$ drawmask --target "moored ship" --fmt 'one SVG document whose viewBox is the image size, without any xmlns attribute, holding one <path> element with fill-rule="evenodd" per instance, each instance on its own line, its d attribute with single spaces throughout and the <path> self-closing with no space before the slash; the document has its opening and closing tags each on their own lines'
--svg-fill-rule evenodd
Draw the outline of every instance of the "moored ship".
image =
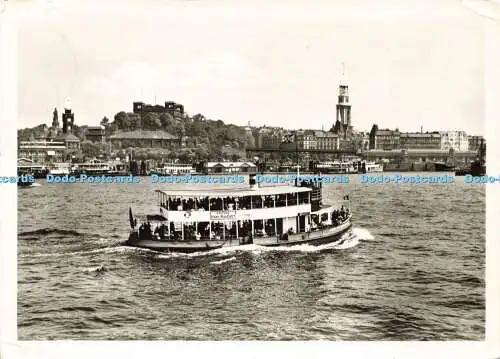
<svg viewBox="0 0 500 359">
<path fill-rule="evenodd" d="M 438 172 L 451 172 L 455 170 L 455 166 L 452 164 L 450 164 L 442 162 L 434 162 L 435 171 Z"/>
<path fill-rule="evenodd" d="M 49 174 L 52 175 L 59 175 L 57 176 L 64 175 L 69 175 L 71 171 L 71 164 L 69 163 L 53 163 L 49 170 Z"/>
<path fill-rule="evenodd" d="M 470 175 L 476 177 L 478 177 L 486 175 L 486 145 L 482 139 L 480 145 L 478 149 L 478 155 L 477 159 L 471 162 L 469 166 L 464 168 L 460 168 L 455 171 L 455 176 L 463 176 Z"/>
<path fill-rule="evenodd" d="M 357 173 L 362 173 L 362 174 L 379 172 L 383 172 L 383 166 L 379 164 L 374 162 L 362 161 L 358 161 L 353 163 Z"/>
<path fill-rule="evenodd" d="M 129 208 L 129 218 L 131 230 L 127 244 L 131 246 L 146 248 L 159 251 L 186 252 L 204 251 L 226 247 L 234 247 L 250 244 L 265 246 L 286 246 L 302 244 L 323 244 L 337 241 L 352 226 L 349 206 L 323 205 L 321 184 L 303 183 L 293 186 L 276 186 L 260 187 L 256 184 L 255 175 L 250 175 L 250 188 L 201 190 L 156 190 L 160 212 L 143 216 L 134 215 Z M 343 200 L 349 200 L 347 195 Z"/>
<path fill-rule="evenodd" d="M 153 174 L 161 176 L 170 175 L 196 174 L 196 171 L 194 167 L 190 164 L 167 164 L 162 167 L 154 169 L 150 171 L 149 172 L 150 175 L 154 175 Z"/>
<path fill-rule="evenodd" d="M 110 171 L 110 167 L 109 163 L 94 159 L 84 163 L 76 163 L 72 164 L 72 169 L 71 174 L 76 175 L 81 175 L 83 174 L 91 176 L 102 175 L 107 175 Z"/>
<path fill-rule="evenodd" d="M 357 169 L 352 161 L 340 161 L 335 161 L 321 162 L 316 165 L 316 171 L 321 173 L 336 174 L 343 174 L 358 173 Z"/>
</svg>

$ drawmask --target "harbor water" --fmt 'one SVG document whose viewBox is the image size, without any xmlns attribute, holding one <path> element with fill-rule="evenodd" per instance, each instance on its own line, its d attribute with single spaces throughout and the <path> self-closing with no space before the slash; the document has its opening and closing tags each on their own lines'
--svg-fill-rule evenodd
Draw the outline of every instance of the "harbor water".
<svg viewBox="0 0 500 359">
<path fill-rule="evenodd" d="M 464 184 L 460 177 L 452 184 L 361 184 L 357 175 L 352 175 L 349 184 L 326 184 L 323 189 L 324 202 L 340 201 L 345 193 L 350 195 L 354 226 L 339 244 L 318 246 L 304 245 L 286 248 L 264 248 L 251 245 L 237 249 L 223 249 L 201 254 L 166 254 L 123 246 L 129 232 L 128 205 L 138 212 L 153 210 L 156 198 L 153 190 L 161 188 L 193 188 L 193 185 L 151 185 L 145 177 L 140 184 L 48 184 L 39 179 L 40 187 L 18 189 L 18 334 L 20 340 L 64 339 L 183 340 L 483 340 L 485 315 L 484 287 L 485 237 L 485 185 Z"/>
</svg>

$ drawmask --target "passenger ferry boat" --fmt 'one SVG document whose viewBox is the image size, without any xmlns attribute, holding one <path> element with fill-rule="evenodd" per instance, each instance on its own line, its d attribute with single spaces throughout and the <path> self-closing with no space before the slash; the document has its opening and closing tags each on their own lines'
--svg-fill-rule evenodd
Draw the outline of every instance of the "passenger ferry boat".
<svg viewBox="0 0 500 359">
<path fill-rule="evenodd" d="M 51 165 L 49 170 L 49 174 L 54 175 L 69 175 L 71 171 L 71 164 L 69 163 L 55 163 Z"/>
<path fill-rule="evenodd" d="M 380 164 L 373 162 L 366 162 L 366 172 L 368 173 L 379 172 L 383 172 L 383 166 Z"/>
<path fill-rule="evenodd" d="M 156 190 L 161 213 L 146 215 L 133 215 L 131 207 L 128 212 L 131 230 L 127 244 L 131 246 L 146 248 L 159 251 L 194 252 L 251 244 L 263 246 L 285 246 L 301 244 L 320 244 L 334 242 L 351 227 L 351 216 L 349 207 L 340 206 L 323 205 L 321 184 L 302 183 L 295 186 L 273 186 L 259 187 L 257 184 L 253 173 L 250 177 L 250 188 L 202 190 Z M 343 200 L 349 200 L 346 195 Z"/>
<path fill-rule="evenodd" d="M 101 175 L 107 175 L 110 171 L 110 166 L 107 162 L 103 162 L 99 160 L 94 159 L 89 161 L 85 163 L 77 163 L 73 164 L 71 173 L 77 175 L 85 174 L 90 176 Z"/>
<path fill-rule="evenodd" d="M 318 163 L 316 167 L 317 171 L 322 173 L 339 174 L 344 174 L 357 173 L 357 170 L 354 165 L 352 161 L 331 161 L 327 162 L 322 162 Z"/>
<path fill-rule="evenodd" d="M 364 173 L 362 174 L 368 173 L 383 172 L 383 166 L 374 162 L 364 161 L 359 161 L 354 163 L 355 169 L 356 169 L 358 173 Z"/>
<path fill-rule="evenodd" d="M 150 174 L 163 175 L 174 175 L 191 174 L 195 174 L 196 172 L 195 168 L 190 164 L 169 164 L 159 168 L 157 168 L 151 171 L 150 170 Z"/>
<path fill-rule="evenodd" d="M 26 174 L 31 175 L 36 179 L 45 178 L 49 171 L 44 165 L 34 163 L 32 160 L 24 158 L 19 158 L 17 164 L 17 169 L 18 175 Z"/>
</svg>

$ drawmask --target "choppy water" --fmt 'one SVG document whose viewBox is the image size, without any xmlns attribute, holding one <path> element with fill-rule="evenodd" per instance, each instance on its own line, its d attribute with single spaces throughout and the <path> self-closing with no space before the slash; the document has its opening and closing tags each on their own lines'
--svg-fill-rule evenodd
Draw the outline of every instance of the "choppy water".
<svg viewBox="0 0 500 359">
<path fill-rule="evenodd" d="M 352 231 L 346 234 L 341 245 L 305 246 L 271 249 L 254 246 L 238 251 L 225 249 L 203 254 L 164 254 L 121 246 L 128 234 L 128 206 L 138 209 L 150 207 L 156 201 L 152 191 L 159 187 L 148 183 L 137 185 L 46 184 L 43 180 L 40 187 L 20 189 L 18 196 L 19 223 L 18 260 L 18 327 L 20 340 L 58 339 L 116 339 L 285 340 L 289 339 L 364 340 L 484 340 L 485 185 L 468 185 L 463 183 L 428 185 L 362 185 L 352 176 L 350 184 L 326 185 L 323 195 L 332 200 L 340 199 L 344 193 L 350 193 L 354 225 Z"/>
</svg>

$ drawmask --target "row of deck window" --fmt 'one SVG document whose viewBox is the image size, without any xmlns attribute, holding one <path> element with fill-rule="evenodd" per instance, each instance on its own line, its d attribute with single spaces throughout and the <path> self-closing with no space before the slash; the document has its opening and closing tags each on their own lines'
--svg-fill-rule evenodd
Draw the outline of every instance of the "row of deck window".
<svg viewBox="0 0 500 359">
<path fill-rule="evenodd" d="M 162 201 L 160 205 L 164 208 L 171 211 L 184 211 L 199 210 L 203 211 L 228 210 L 243 210 L 263 208 L 270 208 L 292 206 L 299 204 L 305 204 L 310 203 L 310 196 L 309 192 L 301 192 L 297 193 L 283 194 L 277 195 L 255 196 L 236 197 L 214 198 L 206 197 L 202 199 L 193 198 L 185 199 L 172 197 Z"/>
</svg>

